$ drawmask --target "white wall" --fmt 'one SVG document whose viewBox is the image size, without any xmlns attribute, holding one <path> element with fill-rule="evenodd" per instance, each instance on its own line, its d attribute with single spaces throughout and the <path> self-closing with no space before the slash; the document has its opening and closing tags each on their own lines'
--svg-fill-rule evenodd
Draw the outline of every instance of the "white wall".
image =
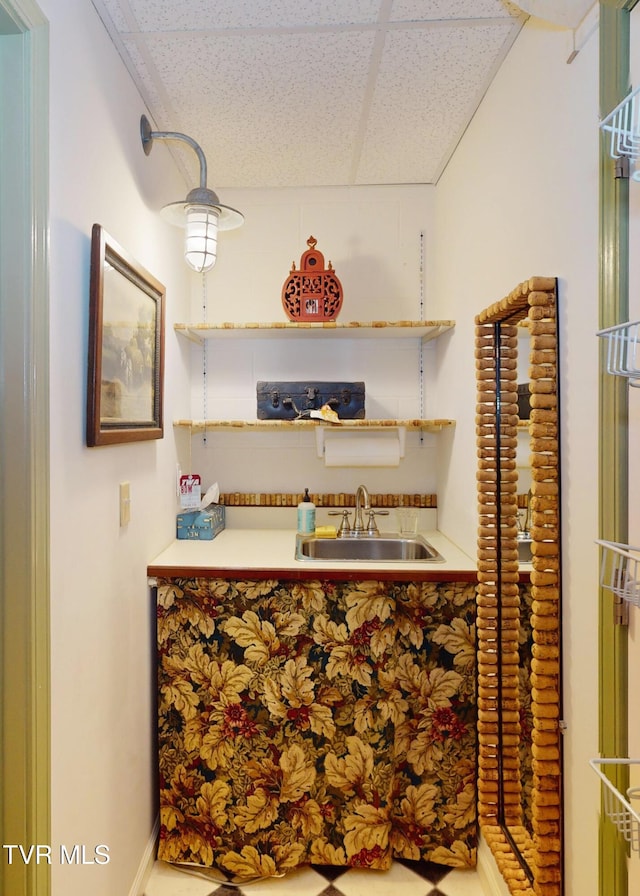
<svg viewBox="0 0 640 896">
<path fill-rule="evenodd" d="M 439 475 L 439 523 L 445 531 L 456 532 L 467 551 L 474 552 L 476 534 L 473 327 L 474 315 L 532 275 L 559 277 L 561 341 L 564 683 L 564 716 L 568 724 L 565 746 L 566 875 L 567 893 L 588 896 L 597 892 L 597 820 L 599 803 L 597 782 L 587 763 L 597 752 L 597 573 L 598 495 L 597 341 L 598 266 L 598 48 L 595 34 L 570 66 L 567 62 L 567 33 L 530 20 L 520 35 L 437 188 L 436 246 L 438 315 L 457 319 L 455 335 L 441 353 L 437 394 L 457 421 L 450 462 L 457 475 Z"/>
<path fill-rule="evenodd" d="M 430 318 L 434 231 L 433 222 L 434 186 L 389 187 L 267 190 L 220 190 L 222 201 L 244 212 L 246 224 L 239 230 L 220 235 L 217 266 L 206 277 L 204 299 L 202 283 L 195 284 L 192 303 L 192 321 L 287 321 L 280 294 L 294 261 L 298 269 L 310 235 L 318 240 L 317 249 L 331 262 L 343 286 L 344 298 L 338 322 Z M 365 381 L 367 418 L 413 418 L 430 415 L 433 399 L 429 379 L 435 356 L 434 343 L 424 347 L 424 400 L 421 405 L 420 380 L 421 350 L 419 340 L 395 339 L 387 340 L 337 339 L 212 341 L 206 348 L 206 388 L 203 376 L 203 349 L 191 349 L 192 378 L 191 415 L 196 419 L 256 419 L 256 382 L 272 380 Z M 184 463 L 203 476 L 205 486 L 216 480 L 223 492 L 301 492 L 306 486 L 313 492 L 353 492 L 362 480 L 373 492 L 435 492 L 439 435 L 407 433 L 407 454 L 396 468 L 327 468 L 316 454 L 314 433 L 259 433 L 210 431 L 205 438 L 195 437 Z M 259 450 L 260 464 L 254 462 Z"/>
<path fill-rule="evenodd" d="M 184 413 L 188 391 L 185 367 L 172 334 L 172 321 L 185 316 L 191 280 L 182 261 L 179 232 L 162 223 L 154 210 L 161 204 L 156 194 L 159 183 L 179 195 L 186 191 L 165 151 L 159 147 L 147 160 L 140 145 L 139 120 L 145 108 L 91 4 L 83 0 L 42 0 L 41 7 L 50 20 L 51 266 L 51 605 L 52 699 L 52 833 L 55 857 L 60 845 L 86 844 L 86 861 L 93 859 L 96 844 L 109 846 L 110 863 L 102 865 L 63 865 L 53 861 L 53 896 L 111 896 L 128 893 L 151 834 L 155 813 L 153 731 L 153 614 L 146 582 L 146 564 L 173 538 L 175 502 L 175 445 L 171 419 Z M 85 397 L 88 318 L 90 233 L 96 221 L 167 287 L 165 438 L 160 441 L 96 448 L 85 448 Z M 118 485 L 125 480 L 131 484 L 132 520 L 126 528 L 119 528 Z"/>
</svg>

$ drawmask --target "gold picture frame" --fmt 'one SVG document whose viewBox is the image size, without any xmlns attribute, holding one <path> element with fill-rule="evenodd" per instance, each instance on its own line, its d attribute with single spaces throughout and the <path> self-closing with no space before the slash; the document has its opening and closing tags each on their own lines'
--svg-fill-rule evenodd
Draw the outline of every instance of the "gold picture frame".
<svg viewBox="0 0 640 896">
<path fill-rule="evenodd" d="M 88 359 L 86 442 L 89 447 L 163 438 L 164 318 L 165 287 L 138 263 L 98 224 L 93 225 L 91 244 L 90 299 Z"/>
</svg>

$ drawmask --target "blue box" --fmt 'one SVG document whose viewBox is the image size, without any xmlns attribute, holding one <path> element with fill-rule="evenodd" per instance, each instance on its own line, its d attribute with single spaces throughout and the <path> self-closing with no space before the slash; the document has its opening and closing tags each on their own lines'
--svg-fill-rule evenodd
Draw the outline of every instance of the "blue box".
<svg viewBox="0 0 640 896">
<path fill-rule="evenodd" d="M 177 519 L 177 538 L 183 540 L 211 540 L 225 528 L 225 505 L 211 505 L 203 511 L 191 511 L 178 514 Z"/>
</svg>

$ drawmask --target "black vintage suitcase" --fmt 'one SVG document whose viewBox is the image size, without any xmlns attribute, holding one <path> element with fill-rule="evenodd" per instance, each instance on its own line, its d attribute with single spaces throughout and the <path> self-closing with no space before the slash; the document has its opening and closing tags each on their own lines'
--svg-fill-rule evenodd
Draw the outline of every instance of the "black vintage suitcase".
<svg viewBox="0 0 640 896">
<path fill-rule="evenodd" d="M 308 417 L 310 411 L 319 409 L 327 403 L 340 419 L 365 419 L 365 382 L 273 382 L 259 381 L 257 385 L 257 418 L 265 420 L 291 420 Z"/>
</svg>

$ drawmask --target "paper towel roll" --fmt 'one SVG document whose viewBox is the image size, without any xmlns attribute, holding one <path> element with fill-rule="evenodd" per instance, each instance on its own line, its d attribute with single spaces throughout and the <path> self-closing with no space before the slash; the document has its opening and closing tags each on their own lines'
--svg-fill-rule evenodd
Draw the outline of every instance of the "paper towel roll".
<svg viewBox="0 0 640 896">
<path fill-rule="evenodd" d="M 343 436 L 326 434 L 325 439 L 325 447 L 324 454 L 326 466 L 339 467 L 369 467 L 374 466 L 381 467 L 398 466 L 400 461 L 400 441 L 397 437 L 375 436 Z"/>
</svg>

